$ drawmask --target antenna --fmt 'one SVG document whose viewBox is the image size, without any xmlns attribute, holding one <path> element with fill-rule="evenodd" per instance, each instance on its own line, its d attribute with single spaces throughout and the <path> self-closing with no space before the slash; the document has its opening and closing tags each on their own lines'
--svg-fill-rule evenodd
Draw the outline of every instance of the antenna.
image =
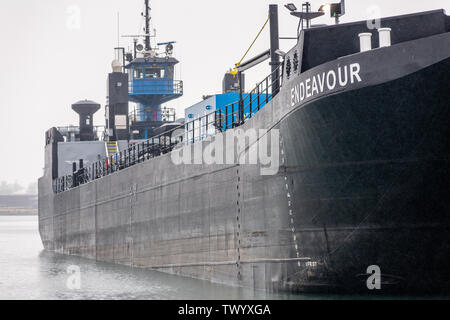
<svg viewBox="0 0 450 320">
<path fill-rule="evenodd" d="M 149 0 L 145 0 L 145 11 L 140 14 L 144 16 L 145 22 L 145 30 L 144 28 L 145 33 L 143 36 L 142 34 L 136 35 L 122 35 L 122 37 L 124 37 L 133 38 L 134 46 L 134 58 L 136 58 L 137 52 L 140 52 L 144 50 L 144 48 L 146 52 L 152 51 L 151 40 L 152 37 L 156 37 L 156 30 L 154 30 L 154 35 L 151 34 L 150 28 L 151 16 L 150 14 L 151 10 L 149 2 Z M 137 42 L 139 38 L 144 38 L 144 46 L 143 46 Z"/>
<path fill-rule="evenodd" d="M 146 32 L 145 41 L 145 47 L 146 51 L 150 51 L 151 50 L 150 33 L 150 19 L 151 21 L 150 11 L 149 0 L 145 0 L 145 34 Z"/>
<path fill-rule="evenodd" d="M 117 42 L 118 40 L 117 45 L 118 43 L 117 47 L 120 47 L 120 14 L 121 13 L 117 12 Z"/>
</svg>

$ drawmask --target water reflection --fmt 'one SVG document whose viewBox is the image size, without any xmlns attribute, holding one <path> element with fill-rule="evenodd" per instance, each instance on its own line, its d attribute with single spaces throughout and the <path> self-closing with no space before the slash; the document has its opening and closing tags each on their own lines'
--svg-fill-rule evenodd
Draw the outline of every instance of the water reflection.
<svg viewBox="0 0 450 320">
<path fill-rule="evenodd" d="M 54 298 L 61 299 L 179 299 L 257 299 L 276 298 L 276 295 L 269 295 L 264 292 L 257 292 L 247 289 L 237 288 L 214 284 L 204 281 L 176 276 L 148 270 L 128 267 L 93 261 L 75 257 L 67 257 L 43 251 L 39 256 L 39 268 L 42 282 L 45 286 L 43 290 L 49 294 L 54 293 Z M 80 267 L 81 290 L 69 290 L 66 285 L 69 275 L 66 269 L 73 264 Z"/>
<path fill-rule="evenodd" d="M 211 283 L 194 279 L 186 278 L 143 269 L 133 268 L 88 260 L 76 257 L 70 257 L 43 251 L 37 228 L 37 217 L 0 217 L 0 299 L 153 299 L 272 299 L 289 298 L 290 296 L 273 294 Z M 80 274 L 81 286 L 80 290 L 71 290 L 67 287 L 68 273 L 68 267 L 74 265 L 80 267 Z"/>
<path fill-rule="evenodd" d="M 41 242 L 38 231 L 38 220 L 36 216 L 20 217 L 0 216 L 0 299 L 37 299 L 41 300 L 54 299 L 72 300 L 77 299 L 104 299 L 113 300 L 126 299 L 155 300 L 192 299 L 196 300 L 211 299 L 231 300 L 244 299 L 369 299 L 391 298 L 371 295 L 361 296 L 329 295 L 303 295 L 275 294 L 249 289 L 237 288 L 148 270 L 93 261 L 85 259 L 60 255 L 44 251 Z M 70 290 L 66 284 L 70 276 L 67 271 L 69 266 L 78 266 L 80 270 L 81 290 Z M 395 297 L 393 298 L 413 299 L 419 297 Z M 450 297 L 438 297 L 445 300 Z"/>
</svg>

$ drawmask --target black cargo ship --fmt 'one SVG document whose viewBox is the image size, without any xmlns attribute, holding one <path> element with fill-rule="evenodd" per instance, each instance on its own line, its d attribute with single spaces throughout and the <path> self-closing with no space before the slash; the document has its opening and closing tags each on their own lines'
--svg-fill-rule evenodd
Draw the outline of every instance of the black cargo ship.
<svg viewBox="0 0 450 320">
<path fill-rule="evenodd" d="M 46 133 L 46 172 L 39 182 L 39 216 L 42 241 L 47 250 L 138 267 L 148 268 L 216 282 L 267 290 L 364 292 L 442 293 L 450 290 L 450 216 L 448 192 L 450 188 L 449 162 L 450 148 L 450 18 L 441 10 L 383 18 L 379 29 L 369 29 L 366 21 L 311 28 L 310 20 L 321 13 L 290 8 L 306 25 L 298 34 L 298 43 L 287 54 L 278 50 L 277 6 L 270 6 L 271 50 L 237 67 L 241 78 L 244 68 L 271 56 L 272 74 L 248 94 L 240 90 L 240 99 L 201 118 L 185 123 L 154 121 L 139 125 L 153 130 L 137 131 L 126 111 L 117 111 L 128 117 L 124 127 L 111 127 L 111 139 L 94 142 L 92 125 L 79 130 L 88 133 L 84 138 L 75 132 L 73 141 L 56 127 Z M 273 175 L 261 175 L 261 164 L 173 164 L 173 153 L 212 143 L 212 139 L 251 129 L 279 132 L 279 140 L 270 139 L 270 144 L 279 146 L 280 169 Z M 82 162 L 68 175 L 61 164 L 67 153 Z M 94 144 L 104 148 L 113 145 L 116 152 L 98 161 Z M 130 77 L 116 67 L 109 88 L 118 88 L 117 79 Z M 251 152 L 258 140 L 249 139 L 236 159 Z M 97 107 L 93 102 L 81 102 L 74 107 L 89 106 L 88 118 Z M 109 107 L 114 119 L 121 121 L 114 112 L 115 101 L 110 92 Z M 132 57 L 129 66 L 155 57 L 150 55 L 145 58 Z M 380 271 L 381 284 L 372 278 L 371 270 Z M 116 102 L 126 108 L 129 100 Z M 137 92 L 135 87 L 128 90 L 130 96 Z M 138 139 L 129 138 L 133 133 L 139 135 Z"/>
</svg>

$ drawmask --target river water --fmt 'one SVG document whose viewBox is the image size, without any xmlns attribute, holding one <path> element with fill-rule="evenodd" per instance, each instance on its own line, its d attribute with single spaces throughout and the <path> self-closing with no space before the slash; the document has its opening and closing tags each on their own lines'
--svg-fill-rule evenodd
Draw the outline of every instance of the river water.
<svg viewBox="0 0 450 320">
<path fill-rule="evenodd" d="M 43 300 L 106 299 L 110 300 L 123 299 L 156 300 L 182 300 L 187 299 L 191 300 L 286 299 L 367 299 L 374 298 L 369 296 L 302 295 L 282 294 L 275 294 L 249 289 L 237 288 L 224 285 L 214 284 L 204 281 L 166 274 L 155 271 L 140 269 L 93 261 L 81 258 L 58 255 L 44 251 L 38 231 L 38 216 L 0 216 L 0 300 L 7 300 Z M 73 270 L 74 266 L 80 271 L 75 283 L 68 270 Z"/>
<path fill-rule="evenodd" d="M 17 299 L 111 299 L 232 299 L 276 299 L 297 298 L 296 296 L 278 295 L 214 284 L 204 281 L 170 275 L 158 272 L 92 261 L 75 257 L 69 257 L 53 254 L 43 250 L 38 230 L 38 216 L 0 216 L 0 299 L 12 300 Z M 73 266 L 79 267 L 79 281 L 72 282 L 68 271 Z"/>
</svg>

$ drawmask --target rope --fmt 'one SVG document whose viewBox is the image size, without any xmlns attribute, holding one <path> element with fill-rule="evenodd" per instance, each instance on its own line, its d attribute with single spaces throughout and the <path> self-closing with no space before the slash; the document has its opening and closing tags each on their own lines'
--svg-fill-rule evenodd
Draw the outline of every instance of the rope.
<svg viewBox="0 0 450 320">
<path fill-rule="evenodd" d="M 257 39 L 258 39 L 262 32 L 265 28 L 270 19 L 270 17 L 269 16 L 261 29 L 244 55 L 238 63 L 236 63 L 236 66 L 239 66 L 247 55 L 253 46 Z"/>
</svg>

